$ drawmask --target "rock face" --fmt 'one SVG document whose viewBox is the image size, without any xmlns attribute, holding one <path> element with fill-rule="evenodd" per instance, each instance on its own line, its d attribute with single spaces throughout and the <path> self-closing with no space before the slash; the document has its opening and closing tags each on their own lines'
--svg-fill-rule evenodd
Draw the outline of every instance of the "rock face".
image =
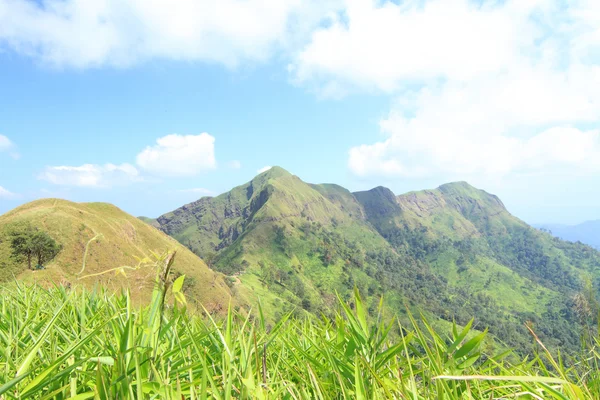
<svg viewBox="0 0 600 400">
<path fill-rule="evenodd" d="M 529 346 L 530 338 L 523 325 L 527 320 L 535 320 L 540 334 L 552 345 L 577 348 L 577 322 L 568 300 L 580 289 L 584 276 L 600 272 L 600 253 L 582 245 L 566 243 L 530 227 L 508 212 L 498 197 L 461 182 L 445 184 L 436 189 L 397 195 L 384 187 L 353 193 L 335 184 L 308 184 L 281 168 L 274 167 L 251 181 L 217 197 L 206 197 L 182 207 L 157 219 L 161 229 L 210 262 L 212 268 L 228 274 L 239 274 L 239 289 L 250 304 L 260 297 L 267 311 L 276 316 L 294 308 L 325 314 L 335 302 L 335 293 L 348 297 L 355 286 L 368 295 L 367 303 L 374 308 L 383 293 L 387 309 L 394 313 L 402 313 L 406 305 L 449 321 L 455 320 L 465 324 L 472 315 L 496 336 L 522 348 Z"/>
</svg>

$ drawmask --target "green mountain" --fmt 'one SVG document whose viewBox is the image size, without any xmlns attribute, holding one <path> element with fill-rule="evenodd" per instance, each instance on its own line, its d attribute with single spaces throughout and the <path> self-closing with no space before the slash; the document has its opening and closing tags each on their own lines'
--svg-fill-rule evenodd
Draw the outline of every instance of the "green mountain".
<svg viewBox="0 0 600 400">
<path fill-rule="evenodd" d="M 335 185 L 309 185 L 281 168 L 274 167 L 251 181 L 217 197 L 206 197 L 160 217 L 156 220 L 162 230 L 184 244 L 218 270 L 230 274 L 236 274 L 242 284 L 236 287 L 251 305 L 260 297 L 273 317 L 295 306 L 311 311 L 324 310 L 336 302 L 335 290 L 349 294 L 356 278 L 367 288 L 380 286 L 376 279 L 365 274 L 356 264 L 365 262 L 367 248 L 391 250 L 388 244 L 366 221 L 361 206 L 347 190 Z"/>
<path fill-rule="evenodd" d="M 100 284 L 115 290 L 126 287 L 131 288 L 132 298 L 136 301 L 148 301 L 152 291 L 156 270 L 149 268 L 135 270 L 125 269 L 126 276 L 102 272 L 123 266 L 136 267 L 139 258 L 152 257 L 152 252 L 178 251 L 173 267 L 176 274 L 186 274 L 185 292 L 190 301 L 200 303 L 211 311 L 226 311 L 230 298 L 230 292 L 222 274 L 210 270 L 203 261 L 179 243 L 163 233 L 112 205 L 104 203 L 76 203 L 55 199 L 45 199 L 28 203 L 0 216 L 0 282 L 16 278 L 46 284 L 58 283 L 67 284 L 78 282 L 90 287 Z M 42 270 L 29 270 L 25 261 L 14 257 L 11 247 L 11 233 L 24 227 L 31 227 L 48 233 L 61 247 L 60 253 Z M 84 271 L 82 268 L 86 246 L 88 250 Z"/>
<path fill-rule="evenodd" d="M 233 289 L 247 304 L 255 304 L 259 298 L 268 315 L 274 319 L 291 308 L 329 315 L 336 293 L 349 300 L 354 286 L 367 296 L 367 304 L 373 309 L 382 294 L 388 311 L 402 315 L 407 308 L 438 318 L 439 325 L 455 320 L 464 325 L 474 315 L 479 329 L 488 328 L 497 339 L 519 349 L 529 349 L 532 341 L 524 323 L 530 323 L 549 346 L 577 350 L 583 325 L 593 324 L 593 318 L 582 310 L 582 301 L 594 301 L 578 295 L 589 278 L 595 285 L 599 275 L 600 253 L 584 245 L 564 242 L 529 226 L 510 214 L 498 198 L 462 182 L 447 184 L 435 189 L 396 196 L 389 189 L 378 187 L 369 191 L 353 193 L 335 184 L 311 185 L 277 166 L 247 183 L 217 197 L 205 197 L 158 218 L 154 223 L 205 260 L 213 269 L 235 276 L 237 284 Z"/>
<path fill-rule="evenodd" d="M 447 283 L 451 291 L 465 294 L 465 306 L 452 311 L 459 321 L 469 317 L 464 312 L 469 309 L 474 310 L 480 325 L 488 327 L 500 337 L 510 344 L 521 342 L 521 347 L 526 347 L 527 339 L 523 324 L 532 323 L 538 333 L 553 345 L 573 349 L 577 347 L 581 331 L 572 327 L 585 322 L 575 303 L 576 296 L 589 279 L 598 287 L 600 253 L 585 245 L 565 242 L 531 227 L 509 213 L 497 197 L 462 182 L 443 185 L 437 189 L 410 193 L 395 197 L 398 207 L 389 207 L 389 193 L 378 189 L 354 194 L 364 206 L 370 221 L 398 253 L 408 255 L 428 265 L 434 273 Z"/>
</svg>

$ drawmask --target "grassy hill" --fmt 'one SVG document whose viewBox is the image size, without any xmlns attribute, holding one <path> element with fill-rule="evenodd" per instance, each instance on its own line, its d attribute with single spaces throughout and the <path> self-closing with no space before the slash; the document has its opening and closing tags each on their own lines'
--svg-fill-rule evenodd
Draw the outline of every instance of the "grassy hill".
<svg viewBox="0 0 600 400">
<path fill-rule="evenodd" d="M 126 278 L 111 272 L 79 280 L 81 276 L 95 275 L 113 268 L 138 265 L 138 258 L 151 257 L 151 252 L 178 251 L 174 265 L 175 274 L 186 274 L 185 292 L 191 301 L 201 303 L 211 311 L 225 310 L 229 301 L 230 293 L 222 275 L 209 269 L 204 262 L 176 241 L 158 230 L 112 205 L 103 203 L 76 203 L 55 199 L 43 199 L 26 204 L 0 216 L 0 280 L 8 281 L 15 278 L 43 283 L 64 283 L 81 282 L 90 287 L 101 285 L 113 289 L 129 287 L 135 300 L 146 302 L 151 294 L 156 270 L 149 268 L 126 271 Z M 27 225 L 45 231 L 61 245 L 62 249 L 55 259 L 47 265 L 45 270 L 32 271 L 27 268 L 26 263 L 13 258 L 10 243 L 9 232 Z M 85 270 L 81 273 L 84 254 L 89 241 Z"/>
<path fill-rule="evenodd" d="M 274 167 L 251 181 L 217 197 L 206 197 L 159 217 L 154 223 L 209 262 L 215 269 L 235 276 L 237 283 L 234 289 L 247 302 L 253 304 L 260 298 L 269 317 L 276 318 L 292 308 L 318 314 L 328 314 L 337 292 L 348 301 L 354 286 L 367 295 L 367 305 L 372 311 L 383 294 L 387 312 L 404 315 L 406 308 L 425 313 L 440 326 L 452 321 L 464 324 L 474 315 L 479 329 L 488 328 L 497 339 L 522 350 L 530 348 L 531 338 L 524 324 L 531 323 L 548 345 L 576 351 L 582 327 L 593 324 L 594 318 L 578 313 L 574 300 L 588 278 L 596 283 L 600 266 L 600 253 L 584 245 L 567 243 L 530 227 L 509 213 L 497 197 L 462 182 L 450 183 L 435 189 L 396 195 L 383 186 L 355 194 L 335 184 L 309 185 L 281 168 Z"/>
</svg>

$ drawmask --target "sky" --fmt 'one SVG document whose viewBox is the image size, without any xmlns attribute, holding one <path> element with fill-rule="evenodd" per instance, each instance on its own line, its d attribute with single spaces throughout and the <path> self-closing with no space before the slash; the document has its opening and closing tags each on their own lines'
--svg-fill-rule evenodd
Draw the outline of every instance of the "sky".
<svg viewBox="0 0 600 400">
<path fill-rule="evenodd" d="M 0 214 L 37 198 L 58 197 L 76 201 L 108 201 L 134 215 L 157 216 L 207 195 L 216 195 L 245 182 L 264 169 L 277 164 L 310 183 L 337 183 L 353 191 L 384 185 L 399 194 L 461 180 L 499 196 L 512 213 L 530 223 L 577 223 L 600 218 L 600 4 L 595 0 L 302 0 L 0 0 Z"/>
</svg>

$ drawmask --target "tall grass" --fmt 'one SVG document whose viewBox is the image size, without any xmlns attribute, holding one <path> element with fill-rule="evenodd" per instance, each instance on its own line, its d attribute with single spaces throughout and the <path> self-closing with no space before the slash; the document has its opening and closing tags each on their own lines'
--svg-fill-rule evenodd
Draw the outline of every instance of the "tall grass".
<svg viewBox="0 0 600 400">
<path fill-rule="evenodd" d="M 133 308 L 129 294 L 114 295 L 101 290 L 95 291 L 57 287 L 51 289 L 13 284 L 0 291 L 0 399 L 230 399 L 234 398 L 285 399 L 493 399 L 498 398 L 569 399 L 600 399 L 598 363 L 600 357 L 594 348 L 587 350 L 578 362 L 567 369 L 559 358 L 554 358 L 539 344 L 540 356 L 514 364 L 507 361 L 506 354 L 495 356 L 480 354 L 485 333 L 472 333 L 471 325 L 445 333 L 435 332 L 424 318 L 412 318 L 410 326 L 402 326 L 395 320 L 385 321 L 381 313 L 369 317 L 357 292 L 351 306 L 340 300 L 335 319 L 299 319 L 286 314 L 275 326 L 268 326 L 260 309 L 244 314 L 229 309 L 224 319 L 187 313 L 181 291 L 182 277 L 170 288 L 178 300 L 174 305 L 165 307 L 164 299 L 170 284 L 168 277 L 172 258 L 164 259 L 151 304 L 144 308 Z"/>
</svg>

